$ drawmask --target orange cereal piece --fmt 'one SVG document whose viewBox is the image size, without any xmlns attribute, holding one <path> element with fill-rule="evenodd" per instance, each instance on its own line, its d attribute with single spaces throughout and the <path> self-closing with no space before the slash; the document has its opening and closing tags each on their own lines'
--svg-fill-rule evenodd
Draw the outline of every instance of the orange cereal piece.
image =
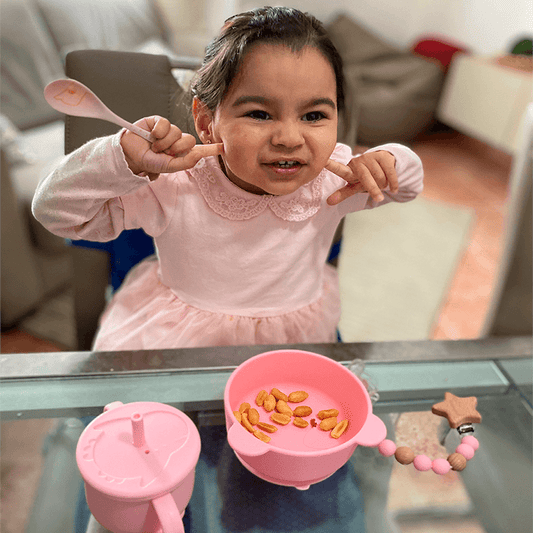
<svg viewBox="0 0 533 533">
<path fill-rule="evenodd" d="M 322 420 L 333 417 L 337 417 L 339 415 L 339 411 L 336 409 L 330 409 L 326 410 L 322 410 L 318 412 L 317 417 Z"/>
<path fill-rule="evenodd" d="M 255 403 L 259 406 L 263 406 L 264 401 L 265 401 L 268 396 L 268 392 L 265 390 L 261 390 L 258 394 L 255 400 Z"/>
<path fill-rule="evenodd" d="M 258 428 L 269 433 L 273 433 L 277 431 L 278 429 L 277 427 L 267 423 L 261 421 L 256 424 Z"/>
<path fill-rule="evenodd" d="M 291 417 L 293 416 L 293 412 L 292 410 L 284 400 L 278 400 L 277 404 L 276 405 L 276 410 L 280 413 L 285 414 Z"/>
<path fill-rule="evenodd" d="M 250 408 L 248 412 L 248 418 L 249 422 L 253 425 L 255 425 L 259 422 L 260 416 L 258 411 L 254 408 Z"/>
<path fill-rule="evenodd" d="M 332 438 L 338 439 L 346 430 L 348 426 L 348 420 L 343 420 L 337 424 L 333 429 L 330 434 Z"/>
<path fill-rule="evenodd" d="M 337 424 L 337 418 L 335 417 L 330 417 L 322 420 L 319 426 L 321 430 L 325 431 L 329 431 L 333 429 Z"/>
<path fill-rule="evenodd" d="M 250 422 L 249 422 L 247 413 L 243 413 L 241 414 L 242 418 L 241 423 L 249 432 L 253 433 L 255 430 Z"/>
<path fill-rule="evenodd" d="M 276 406 L 276 398 L 271 394 L 269 394 L 267 398 L 264 400 L 263 407 L 265 411 L 270 412 L 274 410 Z"/>
<path fill-rule="evenodd" d="M 294 416 L 300 417 L 304 417 L 308 416 L 312 413 L 312 409 L 310 407 L 306 406 L 299 406 L 295 408 L 293 412 Z"/>
<path fill-rule="evenodd" d="M 282 400 L 286 402 L 288 401 L 288 396 L 282 392 L 278 389 L 277 388 L 273 388 L 271 391 L 271 394 L 278 400 Z"/>
<path fill-rule="evenodd" d="M 304 428 L 308 426 L 309 424 L 309 422 L 299 417 L 295 417 L 293 421 L 293 425 L 298 426 L 296 427 Z"/>
<path fill-rule="evenodd" d="M 239 411 L 242 413 L 247 412 L 250 408 L 250 404 L 246 402 L 242 402 L 239 408 Z"/>
<path fill-rule="evenodd" d="M 241 413 L 240 411 L 233 411 L 233 413 L 239 423 L 241 423 L 242 418 Z"/>
<path fill-rule="evenodd" d="M 290 416 L 283 414 L 275 412 L 271 414 L 270 419 L 274 422 L 281 425 L 286 425 L 290 422 L 291 418 Z"/>
<path fill-rule="evenodd" d="M 310 420 L 311 425 L 313 428 L 317 426 L 316 420 L 314 418 Z"/>
<path fill-rule="evenodd" d="M 290 393 L 288 397 L 288 401 L 294 403 L 299 403 L 305 400 L 309 395 L 307 392 L 303 391 L 295 391 Z"/>
<path fill-rule="evenodd" d="M 271 437 L 270 437 L 258 430 L 255 430 L 253 433 L 254 436 L 260 440 L 261 440 L 266 443 L 268 443 L 271 441 Z"/>
</svg>

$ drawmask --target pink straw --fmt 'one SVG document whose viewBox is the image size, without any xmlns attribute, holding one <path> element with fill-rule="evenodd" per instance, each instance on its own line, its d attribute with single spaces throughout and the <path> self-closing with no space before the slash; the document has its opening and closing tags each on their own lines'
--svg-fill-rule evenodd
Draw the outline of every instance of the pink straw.
<svg viewBox="0 0 533 533">
<path fill-rule="evenodd" d="M 145 443 L 144 432 L 144 425 L 143 418 L 142 414 L 138 413 L 134 413 L 131 415 L 133 434 L 133 440 L 134 446 L 138 448 L 142 447 Z"/>
</svg>

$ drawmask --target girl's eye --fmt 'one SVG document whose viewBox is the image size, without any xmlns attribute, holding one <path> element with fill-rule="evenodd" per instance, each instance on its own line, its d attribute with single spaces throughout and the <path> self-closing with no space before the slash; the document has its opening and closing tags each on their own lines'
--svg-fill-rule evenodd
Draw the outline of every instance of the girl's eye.
<svg viewBox="0 0 533 533">
<path fill-rule="evenodd" d="M 318 121 L 323 119 L 327 117 L 326 116 L 325 114 L 319 111 L 314 111 L 312 112 L 306 113 L 303 118 L 304 121 L 314 122 L 318 122 Z"/>
<path fill-rule="evenodd" d="M 255 110 L 246 114 L 246 116 L 248 116 L 254 119 L 259 120 L 267 120 L 271 117 L 270 116 L 266 111 L 259 110 Z"/>
</svg>

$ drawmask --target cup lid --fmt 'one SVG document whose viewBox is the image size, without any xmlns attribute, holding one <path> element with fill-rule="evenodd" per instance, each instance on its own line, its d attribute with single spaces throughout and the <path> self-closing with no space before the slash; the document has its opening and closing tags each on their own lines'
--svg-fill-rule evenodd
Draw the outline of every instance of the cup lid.
<svg viewBox="0 0 533 533">
<path fill-rule="evenodd" d="M 198 460 L 201 446 L 199 433 L 193 422 L 182 412 L 168 405 L 155 402 L 135 402 L 123 405 L 118 401 L 108 406 L 107 410 L 90 423 L 79 438 L 76 451 L 77 464 L 84 481 L 100 492 L 117 499 L 140 500 L 155 498 L 175 489 L 195 467 Z"/>
</svg>

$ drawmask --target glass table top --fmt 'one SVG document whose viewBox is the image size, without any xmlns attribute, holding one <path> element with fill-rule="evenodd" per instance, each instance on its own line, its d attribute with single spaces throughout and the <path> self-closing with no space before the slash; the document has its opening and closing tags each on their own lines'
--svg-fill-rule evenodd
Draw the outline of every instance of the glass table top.
<svg viewBox="0 0 533 533">
<path fill-rule="evenodd" d="M 475 426 L 475 435 L 481 443 L 480 448 L 465 470 L 440 476 L 430 472 L 417 472 L 412 465 L 402 467 L 392 458 L 382 458 L 375 449 L 358 447 L 354 455 L 356 476 L 361 477 L 361 494 L 369 496 L 364 505 L 368 533 L 395 532 L 442 532 L 444 526 L 471 533 L 521 532 L 528 533 L 532 530 L 531 505 L 532 468 L 532 338 L 517 337 L 462 341 L 428 341 L 290 346 L 330 357 L 347 366 L 355 359 L 365 361 L 365 374 L 378 389 L 379 397 L 373 411 L 385 420 L 390 435 L 400 444 L 410 445 L 415 451 L 445 457 L 459 444 L 459 437 L 454 430 L 445 435 L 443 420 L 431 414 L 431 405 L 443 400 L 444 392 L 449 391 L 458 396 L 476 396 L 483 421 Z M 113 353 L 70 352 L 37 354 L 5 354 L 0 357 L 0 406 L 4 431 L 15 431 L 17 421 L 27 424 L 37 423 L 39 419 L 53 420 L 53 428 L 44 438 L 39 486 L 34 498 L 26 532 L 45 531 L 49 533 L 72 531 L 81 481 L 74 457 L 75 446 L 83 428 L 81 417 L 97 416 L 105 405 L 113 401 L 156 401 L 169 404 L 189 414 L 202 432 L 219 431 L 224 435 L 223 399 L 224 387 L 234 368 L 251 356 L 284 346 L 256 346 Z M 216 477 L 205 465 L 198 468 L 195 492 L 204 495 L 191 501 L 192 517 L 205 512 L 207 504 L 214 517 L 189 531 L 222 532 L 218 515 Z"/>
</svg>

